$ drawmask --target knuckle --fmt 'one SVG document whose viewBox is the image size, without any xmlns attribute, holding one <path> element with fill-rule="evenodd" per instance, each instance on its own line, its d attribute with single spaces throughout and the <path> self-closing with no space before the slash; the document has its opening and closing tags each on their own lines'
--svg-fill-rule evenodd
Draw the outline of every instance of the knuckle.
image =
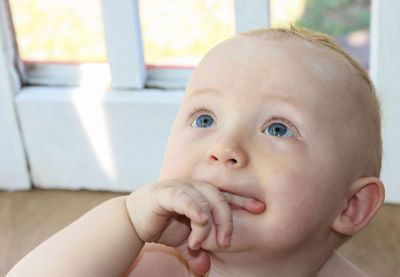
<svg viewBox="0 0 400 277">
<path fill-rule="evenodd" d="M 199 198 L 198 203 L 200 206 L 204 211 L 209 212 L 211 209 L 210 203 L 205 199 L 203 198 L 201 199 L 200 200 Z"/>
<path fill-rule="evenodd" d="M 218 190 L 218 192 L 216 196 L 217 201 L 220 202 L 227 203 L 227 200 L 225 196 Z"/>
<path fill-rule="evenodd" d="M 198 209 L 199 207 L 198 203 L 195 202 L 197 201 L 191 200 L 188 202 L 188 208 L 191 209 Z"/>
<path fill-rule="evenodd" d="M 183 191 L 182 190 L 173 188 L 171 192 L 171 199 L 173 202 L 181 200 L 181 199 L 186 197 L 186 193 Z"/>
</svg>

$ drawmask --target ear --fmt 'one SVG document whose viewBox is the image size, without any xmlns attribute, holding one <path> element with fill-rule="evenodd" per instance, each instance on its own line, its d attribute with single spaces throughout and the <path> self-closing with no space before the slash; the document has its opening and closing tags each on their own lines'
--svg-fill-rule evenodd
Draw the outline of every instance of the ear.
<svg viewBox="0 0 400 277">
<path fill-rule="evenodd" d="M 384 202 L 385 193 L 383 184 L 377 177 L 362 177 L 352 183 L 349 189 L 346 205 L 332 223 L 332 229 L 339 233 L 346 235 L 354 235 L 360 231 L 370 222 Z"/>
</svg>

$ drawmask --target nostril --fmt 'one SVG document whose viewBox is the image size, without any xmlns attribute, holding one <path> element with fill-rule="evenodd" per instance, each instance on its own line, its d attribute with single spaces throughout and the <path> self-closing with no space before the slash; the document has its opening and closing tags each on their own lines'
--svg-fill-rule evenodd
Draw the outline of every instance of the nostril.
<svg viewBox="0 0 400 277">
<path fill-rule="evenodd" d="M 216 157 L 217 156 L 212 155 L 210 156 L 211 160 L 216 161 L 220 160 Z"/>
<path fill-rule="evenodd" d="M 234 165 L 235 164 L 237 164 L 237 160 L 235 159 L 229 159 L 227 162 Z"/>
</svg>

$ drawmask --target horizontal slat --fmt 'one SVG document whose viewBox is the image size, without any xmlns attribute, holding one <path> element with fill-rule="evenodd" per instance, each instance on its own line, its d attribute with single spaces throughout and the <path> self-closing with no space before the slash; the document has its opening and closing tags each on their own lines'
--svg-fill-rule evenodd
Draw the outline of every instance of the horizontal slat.
<svg viewBox="0 0 400 277">
<path fill-rule="evenodd" d="M 163 89 L 185 89 L 186 86 L 190 78 L 193 73 L 193 69 L 177 68 L 151 68 L 147 70 L 147 75 L 146 86 L 151 87 Z"/>
<path fill-rule="evenodd" d="M 28 73 L 26 80 L 26 85 L 53 86 L 86 86 L 108 87 L 111 83 L 110 67 L 105 63 L 68 64 L 34 63 L 25 63 L 25 67 Z M 184 89 L 193 72 L 193 69 L 177 68 L 149 68 L 147 71 L 147 78 L 145 86 L 149 87 L 172 90 L 179 89 Z"/>
<path fill-rule="evenodd" d="M 111 81 L 109 68 L 108 64 L 104 63 L 70 64 L 32 63 L 26 63 L 25 66 L 27 73 L 27 77 L 26 81 L 27 85 L 39 85 L 62 86 L 74 86 L 94 84 L 106 86 L 110 84 Z"/>
</svg>

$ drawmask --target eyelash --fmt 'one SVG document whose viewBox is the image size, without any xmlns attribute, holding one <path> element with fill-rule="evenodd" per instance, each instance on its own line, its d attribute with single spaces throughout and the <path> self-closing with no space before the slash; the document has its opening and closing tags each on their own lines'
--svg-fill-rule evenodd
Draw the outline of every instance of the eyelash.
<svg viewBox="0 0 400 277">
<path fill-rule="evenodd" d="M 266 130 L 271 124 L 276 123 L 282 123 L 286 124 L 291 131 L 292 131 L 295 136 L 299 136 L 299 134 L 300 134 L 298 130 L 292 122 L 285 118 L 277 116 L 275 116 L 271 118 L 273 119 L 268 120 L 264 125 L 263 130 Z"/>
<path fill-rule="evenodd" d="M 286 124 L 293 133 L 295 136 L 299 136 L 299 132 L 298 130 L 292 122 L 285 118 L 277 116 L 274 116 L 266 122 L 263 126 L 263 130 L 267 129 L 270 125 L 277 122 Z M 214 114 L 208 109 L 202 106 L 200 106 L 193 109 L 188 118 L 188 123 L 191 125 L 193 121 L 196 117 L 200 115 L 207 114 L 211 116 L 216 120 L 216 118 Z"/>
<path fill-rule="evenodd" d="M 211 116 L 215 121 L 216 119 L 216 118 L 214 114 L 208 109 L 204 107 L 200 106 L 193 109 L 193 110 L 190 114 L 188 118 L 188 123 L 191 125 L 194 119 L 198 116 L 206 114 Z"/>
</svg>

